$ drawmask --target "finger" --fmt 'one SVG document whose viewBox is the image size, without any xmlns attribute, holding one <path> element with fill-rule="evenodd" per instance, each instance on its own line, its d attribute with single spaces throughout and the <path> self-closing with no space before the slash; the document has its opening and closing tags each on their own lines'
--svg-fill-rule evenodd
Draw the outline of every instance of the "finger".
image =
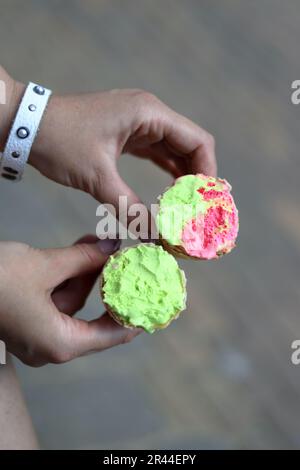
<svg viewBox="0 0 300 470">
<path fill-rule="evenodd" d="M 140 222 L 139 226 L 141 231 L 137 230 L 133 231 L 133 235 L 144 240 L 151 238 L 151 227 L 155 228 L 155 224 L 149 211 L 137 195 L 120 176 L 116 167 L 112 165 L 110 171 L 110 176 L 109 183 L 100 189 L 101 193 L 97 193 L 96 197 L 100 202 L 104 202 L 113 205 L 116 211 L 117 218 L 123 223 L 123 222 L 129 227 L 132 221 L 138 217 Z M 120 198 L 125 196 L 125 204 L 120 207 Z"/>
<path fill-rule="evenodd" d="M 129 329 L 119 325 L 105 312 L 99 319 L 88 322 L 61 314 L 59 333 L 60 337 L 60 343 L 57 347 L 57 353 L 54 362 L 67 362 L 77 357 L 89 354 L 93 352 L 98 352 L 122 344 L 130 342 L 135 337 L 143 331 L 140 329 Z"/>
<path fill-rule="evenodd" d="M 91 333 L 92 339 L 90 344 L 83 348 L 82 354 L 86 354 L 95 351 L 100 351 L 122 344 L 130 342 L 134 338 L 142 332 L 143 330 L 139 328 L 131 329 L 123 327 L 116 323 L 116 321 L 112 319 L 108 313 L 104 313 L 99 319 L 93 320 L 89 324 L 89 328 Z"/>
<path fill-rule="evenodd" d="M 169 173 L 175 178 L 182 176 L 187 173 L 187 165 L 185 159 L 177 155 L 167 146 L 166 142 L 162 141 L 155 144 L 145 147 L 139 148 L 134 149 L 131 153 L 140 157 L 146 158 L 150 158 L 153 162 L 161 168 Z"/>
<path fill-rule="evenodd" d="M 105 239 L 93 244 L 85 243 L 80 243 L 70 247 L 57 249 L 45 250 L 49 259 L 49 265 L 48 269 L 53 273 L 52 277 L 55 287 L 67 279 L 73 278 L 77 276 L 99 272 L 106 261 L 109 255 L 118 249 L 120 245 L 120 240 Z"/>
<path fill-rule="evenodd" d="M 88 297 L 98 277 L 99 272 L 89 274 L 75 278 L 69 280 L 64 287 L 61 288 L 52 293 L 52 300 L 54 304 L 59 311 L 64 313 L 68 315 L 73 315 L 83 308 Z"/>
<path fill-rule="evenodd" d="M 172 160 L 167 159 L 157 155 L 152 154 L 151 159 L 153 163 L 154 163 L 163 170 L 172 175 L 175 179 L 183 175 L 184 173 L 178 169 L 176 163 Z"/>
<path fill-rule="evenodd" d="M 98 238 L 96 235 L 90 234 L 86 234 L 75 241 L 73 245 L 79 244 L 82 243 L 97 243 L 99 239 Z"/>
<path fill-rule="evenodd" d="M 91 291 L 94 285 L 99 273 L 95 271 L 95 273 L 88 274 L 71 279 L 64 282 L 56 288 L 52 294 L 52 300 L 54 304 L 59 311 L 72 316 L 74 314 L 83 308 L 87 298 Z M 99 239 L 94 235 L 85 235 L 75 242 L 75 244 L 82 243 L 96 243 Z"/>
<path fill-rule="evenodd" d="M 164 125 L 164 137 L 171 148 L 178 152 L 179 155 L 182 154 L 187 158 L 190 168 L 193 173 L 202 173 L 211 176 L 216 176 L 217 172 L 217 168 L 215 152 L 215 146 L 213 137 L 203 129 L 188 119 L 176 113 L 164 105 L 164 112 L 165 116 Z"/>
</svg>

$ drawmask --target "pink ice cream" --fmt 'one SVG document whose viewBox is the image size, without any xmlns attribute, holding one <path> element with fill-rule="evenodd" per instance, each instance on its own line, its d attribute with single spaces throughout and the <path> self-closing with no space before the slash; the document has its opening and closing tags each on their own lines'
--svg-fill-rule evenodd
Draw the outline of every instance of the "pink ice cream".
<svg viewBox="0 0 300 470">
<path fill-rule="evenodd" d="M 186 252 L 191 256 L 207 259 L 213 259 L 232 250 L 235 246 L 235 242 L 238 232 L 238 213 L 228 187 L 222 191 L 210 190 L 206 192 L 202 191 L 203 188 L 197 191 L 202 193 L 205 201 L 213 200 L 214 205 L 209 208 L 205 214 L 199 213 L 197 217 L 189 221 L 185 226 L 182 233 L 182 244 Z"/>
</svg>

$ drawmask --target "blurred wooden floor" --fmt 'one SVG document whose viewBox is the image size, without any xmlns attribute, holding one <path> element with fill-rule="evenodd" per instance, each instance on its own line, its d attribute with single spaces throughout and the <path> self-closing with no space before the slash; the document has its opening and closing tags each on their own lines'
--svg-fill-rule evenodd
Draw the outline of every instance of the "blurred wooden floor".
<svg viewBox="0 0 300 470">
<path fill-rule="evenodd" d="M 299 278 L 300 250 L 299 136 L 300 108 L 290 103 L 290 84 L 300 76 L 300 62 L 298 50 L 300 3 L 296 0 L 257 0 L 249 2 L 238 0 L 93 0 L 0 0 L 0 61 L 15 76 L 24 81 L 33 80 L 49 86 L 58 92 L 129 87 L 145 88 L 157 94 L 170 105 L 200 123 L 216 136 L 220 175 L 232 183 L 241 218 L 241 227 L 238 247 L 232 254 L 216 263 L 183 263 L 188 277 L 189 307 L 185 314 L 166 331 L 153 336 L 143 335 L 132 344 L 62 366 L 51 366 L 36 370 L 18 365 L 29 406 L 43 446 L 49 448 L 300 448 L 300 369 L 290 363 L 291 341 L 300 338 L 300 299 Z M 28 168 L 24 183 L 15 186 L 2 181 L 0 191 L 1 239 L 17 239 L 39 246 L 67 245 L 82 234 L 96 231 L 95 202 L 85 195 L 54 185 Z M 150 164 L 123 157 L 119 168 L 125 178 L 139 193 L 144 201 L 152 203 L 170 179 Z M 95 318 L 101 309 L 95 292 L 82 315 Z"/>
</svg>

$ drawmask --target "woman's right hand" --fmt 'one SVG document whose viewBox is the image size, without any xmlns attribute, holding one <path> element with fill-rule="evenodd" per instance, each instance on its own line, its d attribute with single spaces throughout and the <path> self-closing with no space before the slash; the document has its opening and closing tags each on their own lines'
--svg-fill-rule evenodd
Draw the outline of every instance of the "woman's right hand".
<svg viewBox="0 0 300 470">
<path fill-rule="evenodd" d="M 0 242 L 0 339 L 4 341 L 9 352 L 13 353 L 23 362 L 31 366 L 39 366 L 49 363 L 62 363 L 94 351 L 100 351 L 122 343 L 130 342 L 141 330 L 132 330 L 121 327 L 106 314 L 90 322 L 73 318 L 74 314 L 82 308 L 108 256 L 119 248 L 115 240 L 97 241 L 95 236 L 86 236 L 74 245 L 67 248 L 39 250 L 17 242 Z"/>
</svg>

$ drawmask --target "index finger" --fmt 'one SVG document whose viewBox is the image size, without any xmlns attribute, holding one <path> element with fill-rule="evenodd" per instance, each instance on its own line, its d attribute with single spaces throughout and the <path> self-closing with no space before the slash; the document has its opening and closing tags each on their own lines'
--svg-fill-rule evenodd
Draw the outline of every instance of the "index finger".
<svg viewBox="0 0 300 470">
<path fill-rule="evenodd" d="M 178 155 L 186 157 L 192 173 L 202 173 L 208 176 L 217 176 L 217 167 L 215 151 L 215 143 L 214 138 L 212 135 L 192 121 L 168 108 L 166 109 L 166 120 L 164 124 L 164 137 L 166 141 Z"/>
</svg>

